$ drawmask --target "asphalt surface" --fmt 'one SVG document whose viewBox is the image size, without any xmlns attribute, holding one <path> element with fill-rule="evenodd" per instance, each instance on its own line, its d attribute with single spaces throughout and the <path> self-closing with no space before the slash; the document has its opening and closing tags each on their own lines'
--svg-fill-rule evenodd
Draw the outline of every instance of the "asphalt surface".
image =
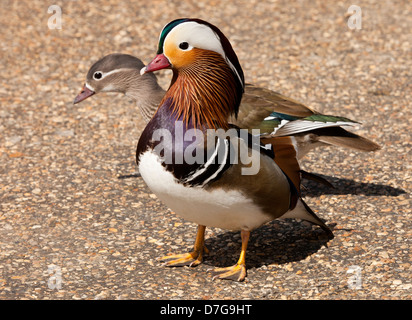
<svg viewBox="0 0 412 320">
<path fill-rule="evenodd" d="M 144 1 L 124 2 L 106 0 L 90 2 L 61 1 L 62 19 L 61 29 L 50 29 L 56 22 L 48 11 L 50 1 L 2 1 L 0 15 L 1 32 L 0 119 L 0 299 L 411 299 L 411 216 L 412 38 L 412 13 L 409 1 L 361 1 L 362 23 L 360 30 L 349 29 L 347 10 L 352 3 L 329 1 Z M 235 264 L 240 250 L 240 234 L 218 229 L 207 229 L 206 243 L 210 251 L 203 264 L 195 268 L 164 268 L 157 259 L 161 256 L 191 250 L 197 226 L 181 219 L 161 203 L 136 173 L 134 152 L 143 124 L 134 102 L 119 94 L 99 94 L 75 106 L 71 103 L 82 86 L 88 69 L 99 57 L 116 51 L 132 54 L 148 62 L 155 54 L 159 32 L 166 23 L 178 17 L 198 17 L 214 23 L 228 36 L 241 61 L 247 81 L 281 92 L 324 113 L 345 116 L 363 123 L 357 132 L 379 143 L 383 148 L 373 154 L 328 147 L 309 154 L 303 163 L 305 170 L 323 175 L 334 184 L 335 190 L 305 182 L 304 199 L 333 228 L 336 237 L 326 243 L 320 230 L 304 222 L 293 220 L 273 221 L 253 232 L 247 254 L 248 278 L 242 283 L 213 280 L 207 269 Z M 159 72 L 159 79 L 165 88 L 170 80 L 170 72 Z"/>
</svg>

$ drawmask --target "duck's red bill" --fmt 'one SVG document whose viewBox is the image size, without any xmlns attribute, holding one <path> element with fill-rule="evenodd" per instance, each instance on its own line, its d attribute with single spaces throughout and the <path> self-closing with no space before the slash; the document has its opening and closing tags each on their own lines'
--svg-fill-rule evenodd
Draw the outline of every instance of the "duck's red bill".
<svg viewBox="0 0 412 320">
<path fill-rule="evenodd" d="M 142 76 L 144 73 L 151 72 L 163 69 L 170 68 L 171 66 L 170 62 L 169 61 L 164 54 L 158 54 L 148 65 L 141 69 L 140 73 L 141 73 Z"/>
</svg>

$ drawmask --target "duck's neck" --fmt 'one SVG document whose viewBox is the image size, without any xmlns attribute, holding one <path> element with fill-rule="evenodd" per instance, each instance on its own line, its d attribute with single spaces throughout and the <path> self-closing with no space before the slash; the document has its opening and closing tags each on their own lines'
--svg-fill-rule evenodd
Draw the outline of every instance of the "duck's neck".
<svg viewBox="0 0 412 320">
<path fill-rule="evenodd" d="M 199 55 L 191 66 L 174 72 L 172 83 L 169 89 L 163 99 L 161 104 L 171 100 L 171 104 L 174 112 L 174 117 L 181 119 L 188 125 L 195 127 L 223 128 L 227 130 L 229 116 L 236 113 L 239 106 L 243 88 L 239 88 L 232 71 L 220 54 L 209 52 L 208 54 Z"/>
<path fill-rule="evenodd" d="M 152 117 L 155 113 L 161 101 L 165 94 L 165 90 L 160 87 L 154 74 L 146 74 L 136 79 L 132 79 L 128 83 L 125 92 L 126 95 L 136 101 L 137 106 L 138 106 L 143 118 L 146 123 L 149 122 Z"/>
</svg>

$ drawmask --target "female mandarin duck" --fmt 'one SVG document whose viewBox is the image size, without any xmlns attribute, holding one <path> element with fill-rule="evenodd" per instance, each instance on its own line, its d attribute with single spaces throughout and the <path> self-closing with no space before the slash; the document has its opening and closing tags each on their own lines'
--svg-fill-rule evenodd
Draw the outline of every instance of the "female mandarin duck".
<svg viewBox="0 0 412 320">
<path fill-rule="evenodd" d="M 310 151 L 319 146 L 332 145 L 351 148 L 362 151 L 374 151 L 380 148 L 376 143 L 346 130 L 341 126 L 352 127 L 360 124 L 344 117 L 321 114 L 298 102 L 270 90 L 246 84 L 244 93 L 237 117 L 231 116 L 230 122 L 242 128 L 253 129 L 259 129 L 265 139 L 276 137 L 291 136 L 298 159 L 302 158 Z M 152 118 L 165 94 L 164 90 L 159 86 L 155 75 L 151 73 L 141 76 L 140 71 L 144 65 L 142 61 L 135 57 L 127 54 L 110 54 L 97 61 L 88 71 L 85 84 L 80 93 L 75 97 L 74 104 L 78 103 L 99 92 L 121 92 L 135 100 L 146 123 Z M 281 143 L 284 139 L 278 139 Z"/>
<path fill-rule="evenodd" d="M 205 252 L 204 239 L 206 226 L 241 231 L 242 248 L 238 262 L 234 266 L 212 270 L 216 278 L 244 281 L 246 274 L 245 257 L 250 231 L 276 218 L 301 218 L 318 225 L 326 232 L 329 238 L 333 238 L 333 233 L 302 200 L 296 186 L 273 160 L 273 150 L 250 140 L 252 136 L 243 134 L 239 128 L 231 125 L 228 120 L 237 115 L 244 88 L 244 78 L 242 69 L 229 41 L 218 28 L 205 21 L 197 19 L 178 19 L 167 24 L 161 32 L 157 57 L 142 70 L 142 74 L 166 68 L 173 68 L 173 79 L 157 110 L 142 133 L 137 147 L 136 156 L 140 174 L 151 190 L 178 215 L 199 225 L 193 252 L 164 257 L 167 266 L 197 265 L 201 263 Z M 210 134 L 212 129 L 227 133 L 231 130 L 230 137 Z M 203 161 L 190 161 L 194 154 Z M 290 163 L 296 162 L 296 156 L 290 156 Z M 248 173 L 251 168 L 258 169 Z M 246 155 L 250 161 L 244 161 Z"/>
</svg>

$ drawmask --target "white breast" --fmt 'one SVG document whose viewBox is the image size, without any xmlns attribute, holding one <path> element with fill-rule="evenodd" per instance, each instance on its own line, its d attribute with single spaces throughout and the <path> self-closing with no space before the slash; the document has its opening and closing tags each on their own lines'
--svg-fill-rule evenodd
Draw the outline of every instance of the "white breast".
<svg viewBox="0 0 412 320">
<path fill-rule="evenodd" d="M 226 191 L 222 189 L 215 189 L 211 191 L 206 190 L 201 187 L 187 187 L 177 182 L 172 173 L 168 172 L 161 164 L 160 159 L 157 154 L 151 151 L 147 151 L 140 156 L 139 171 L 142 177 L 153 193 L 171 209 L 183 218 L 201 225 L 232 230 L 252 230 L 271 220 L 271 217 L 263 213 L 261 209 L 253 203 L 251 199 L 245 197 L 241 192 L 234 190 Z"/>
</svg>

